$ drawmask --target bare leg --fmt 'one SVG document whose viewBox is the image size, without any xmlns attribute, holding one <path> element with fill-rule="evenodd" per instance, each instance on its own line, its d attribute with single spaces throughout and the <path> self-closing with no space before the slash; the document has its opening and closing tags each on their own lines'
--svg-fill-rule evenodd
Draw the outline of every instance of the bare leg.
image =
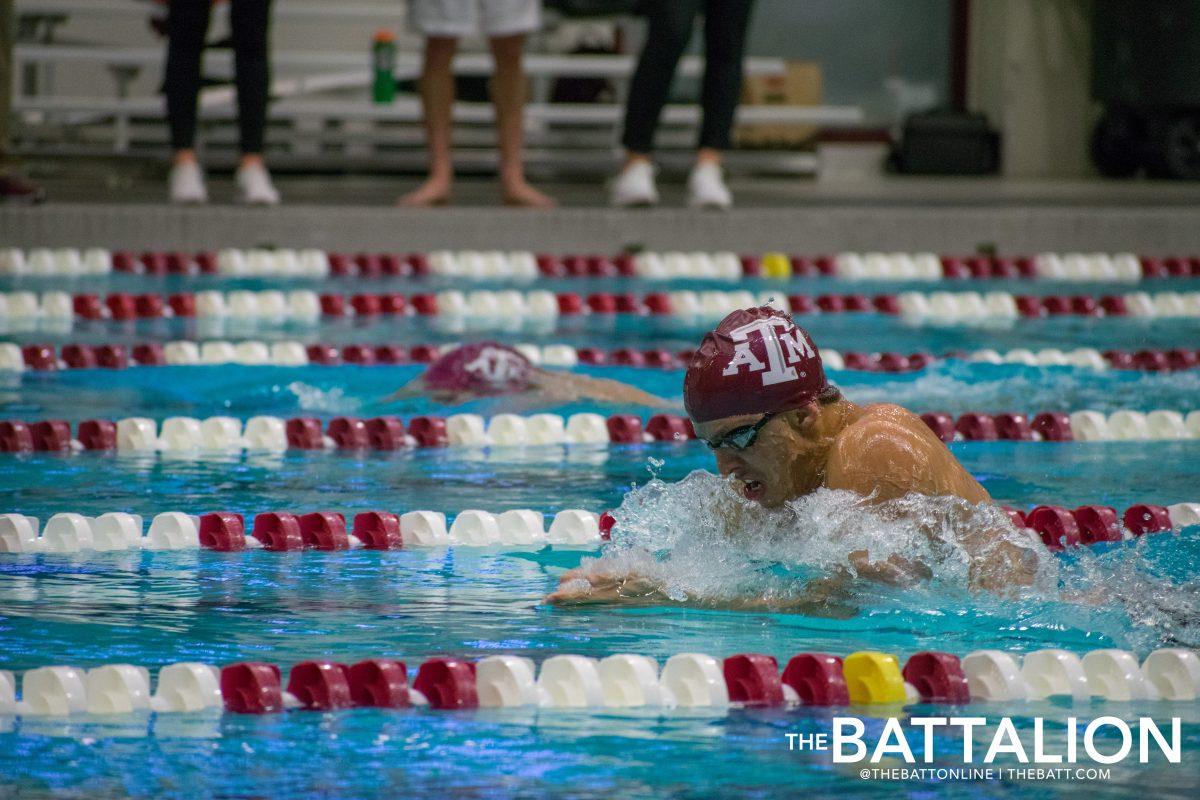
<svg viewBox="0 0 1200 800">
<path fill-rule="evenodd" d="M 525 179 L 522 158 L 523 134 L 523 107 L 525 96 L 525 77 L 522 65 L 523 34 L 491 38 L 490 43 L 495 63 L 491 92 L 496 115 L 500 155 L 500 174 L 505 204 L 533 208 L 549 208 L 557 205 L 553 199 L 531 186 Z"/>
<path fill-rule="evenodd" d="M 422 185 L 399 200 L 399 205 L 413 207 L 426 207 L 446 204 L 449 200 L 453 177 L 451 142 L 452 112 L 455 94 L 452 64 L 458 40 L 447 37 L 429 37 L 426 41 L 421 86 L 421 93 L 430 164 L 429 175 Z"/>
</svg>

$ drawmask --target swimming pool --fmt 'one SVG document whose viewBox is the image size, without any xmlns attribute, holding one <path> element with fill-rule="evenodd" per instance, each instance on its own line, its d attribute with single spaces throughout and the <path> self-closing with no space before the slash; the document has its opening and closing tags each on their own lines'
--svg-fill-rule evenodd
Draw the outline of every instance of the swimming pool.
<svg viewBox="0 0 1200 800">
<path fill-rule="evenodd" d="M 0 669 L 19 671 L 50 665 L 270 662 L 284 666 L 315 657 L 345 662 L 390 655 L 415 666 L 432 655 L 461 657 L 644 654 L 663 662 L 675 653 L 766 653 L 784 662 L 798 652 L 1006 651 L 1127 649 L 1142 657 L 1156 648 L 1200 643 L 1200 527 L 1055 556 L 1061 584 L 1075 592 L 1104 591 L 1103 599 L 1082 605 L 1049 593 L 1010 600 L 970 594 L 951 578 L 909 590 L 863 588 L 847 619 L 685 608 L 548 608 L 538 603 L 563 571 L 596 551 L 413 548 L 390 551 L 217 553 L 204 551 L 0 555 Z M 462 712 L 357 710 L 256 716 L 212 713 L 0 718 L 0 773 L 17 793 L 75 796 L 352 795 L 765 796 L 788 792 L 962 796 L 1119 796 L 1192 797 L 1200 777 L 1200 704 L 1162 701 L 1071 703 L 1060 699 L 986 707 L 980 714 L 1011 716 L 1023 732 L 1044 716 L 1052 746 L 1062 743 L 1067 716 L 1182 719 L 1183 762 L 1115 765 L 1107 780 L 863 781 L 854 767 L 832 765 L 827 755 L 788 751 L 785 734 L 828 731 L 830 711 L 817 708 L 702 711 L 482 709 Z M 633 485 L 664 494 L 657 502 L 686 525 L 686 508 L 715 487 L 684 480 L 695 469 L 712 469 L 708 450 L 691 442 L 611 446 L 415 449 L 391 453 L 289 452 L 179 459 L 128 453 L 0 454 L 6 510 L 46 518 L 57 512 L 159 511 L 394 510 L 618 509 Z M 386 406 L 379 400 L 421 369 L 416 366 L 262 366 L 222 365 L 11 373 L 0 376 L 0 413 L 4 419 L 249 416 L 419 415 L 446 411 L 423 401 Z M 830 376 L 854 400 L 899 402 L 917 411 L 1196 410 L 1200 374 L 985 364 L 952 359 L 903 375 L 834 370 Z M 997 500 L 1017 506 L 1157 503 L 1200 500 L 1200 440 L 1138 442 L 962 442 L 952 448 Z M 818 344 L 842 350 L 924 352 L 1084 346 L 1102 349 L 1195 346 L 1200 334 L 1197 320 L 1049 318 L 1000 327 L 914 326 L 894 318 L 851 314 L 804 318 Z M 583 317 L 550 333 L 525 330 L 499 334 L 508 341 L 678 349 L 694 346 L 703 326 Z M 347 319 L 248 331 L 253 338 L 411 343 L 466 338 L 461 331 L 432 331 L 410 317 L 363 326 Z M 62 329 L 9 330 L 8 342 L 141 342 L 207 336 L 183 319 L 125 323 L 102 320 Z M 802 555 L 777 562 L 701 548 L 698 554 L 725 560 L 704 580 L 779 588 L 810 574 Z M 576 367 L 677 399 L 682 371 L 615 367 Z M 940 734 L 938 765 L 962 766 Z M 147 291 L 150 278 L 113 275 L 127 288 Z M 546 410 L 562 414 L 609 410 L 574 404 Z M 487 415 L 506 409 L 492 400 L 465 409 Z M 905 714 L 945 714 L 947 708 L 916 705 Z M 221 290 L 236 285 L 226 278 L 204 278 Z"/>
</svg>

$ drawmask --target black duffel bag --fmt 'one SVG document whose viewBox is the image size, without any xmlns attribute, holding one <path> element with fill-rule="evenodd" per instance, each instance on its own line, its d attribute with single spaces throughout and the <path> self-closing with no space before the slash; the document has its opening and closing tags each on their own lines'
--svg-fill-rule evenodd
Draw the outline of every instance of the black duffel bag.
<svg viewBox="0 0 1200 800">
<path fill-rule="evenodd" d="M 1000 137 L 982 114 L 944 110 L 936 110 L 911 115 L 906 119 L 901 140 L 891 154 L 890 165 L 895 172 L 907 174 L 957 175 L 986 175 L 998 172 L 1000 165 Z"/>
</svg>

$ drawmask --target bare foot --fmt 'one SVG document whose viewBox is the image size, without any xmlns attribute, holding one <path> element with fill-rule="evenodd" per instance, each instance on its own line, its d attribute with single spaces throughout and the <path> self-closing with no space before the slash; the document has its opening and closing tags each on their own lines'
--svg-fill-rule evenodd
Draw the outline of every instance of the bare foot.
<svg viewBox="0 0 1200 800">
<path fill-rule="evenodd" d="M 397 205 L 404 207 L 422 208 L 444 206 L 449 204 L 451 184 L 449 180 L 431 177 L 415 190 L 403 196 L 398 200 Z"/>
<path fill-rule="evenodd" d="M 547 209 L 556 207 L 557 203 L 553 198 L 541 192 L 522 179 L 521 180 L 505 183 L 503 191 L 503 201 L 506 206 Z"/>
</svg>

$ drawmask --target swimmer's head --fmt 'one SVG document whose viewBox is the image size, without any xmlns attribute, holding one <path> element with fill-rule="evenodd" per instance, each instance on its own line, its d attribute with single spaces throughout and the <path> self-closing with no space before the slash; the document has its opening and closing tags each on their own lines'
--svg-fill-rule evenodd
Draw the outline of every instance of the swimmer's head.
<svg viewBox="0 0 1200 800">
<path fill-rule="evenodd" d="M 784 503 L 811 482 L 819 471 L 820 444 L 816 436 L 820 408 L 841 399 L 837 389 L 827 383 L 820 356 L 808 334 L 787 315 L 766 306 L 732 312 L 705 338 L 690 362 L 684 381 L 684 403 L 699 436 L 713 447 L 721 474 L 735 478 L 745 497 L 771 507 Z"/>
<path fill-rule="evenodd" d="M 532 383 L 533 367 L 526 357 L 512 348 L 493 342 L 482 342 L 460 346 L 443 355 L 430 364 L 423 376 L 426 389 L 432 393 L 465 393 L 483 396 L 491 396 L 520 392 L 529 389 Z"/>
</svg>

